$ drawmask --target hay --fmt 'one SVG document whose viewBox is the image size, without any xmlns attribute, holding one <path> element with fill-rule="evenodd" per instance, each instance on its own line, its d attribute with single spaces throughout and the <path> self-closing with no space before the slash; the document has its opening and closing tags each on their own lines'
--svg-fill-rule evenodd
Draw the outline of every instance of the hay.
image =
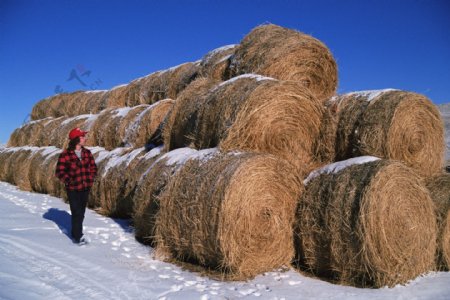
<svg viewBox="0 0 450 300">
<path fill-rule="evenodd" d="M 383 160 L 376 160 L 366 163 L 348 166 L 343 169 L 335 166 L 340 163 L 332 164 L 328 169 L 337 171 L 326 174 L 322 174 L 307 181 L 306 189 L 299 202 L 294 229 L 296 249 L 296 266 L 321 277 L 340 283 L 364 287 L 374 287 L 391 286 L 404 283 L 433 268 L 436 245 L 436 225 L 432 201 L 420 178 L 409 168 L 399 162 Z"/>
<path fill-rule="evenodd" d="M 11 180 L 10 183 L 16 185 L 19 189 L 27 191 L 32 191 L 32 189 L 29 177 L 30 165 L 31 159 L 39 149 L 38 147 L 19 147 L 10 158 L 11 161 L 9 167 L 10 176 Z"/>
<path fill-rule="evenodd" d="M 36 142 L 36 146 L 44 147 L 47 146 L 52 146 L 51 143 L 51 139 L 55 136 L 57 131 L 61 124 L 63 122 L 69 118 L 67 117 L 60 117 L 56 118 L 49 118 L 45 123 L 40 131 L 37 135 Z"/>
<path fill-rule="evenodd" d="M 235 52 L 237 45 L 228 45 L 213 50 L 209 52 L 201 59 L 199 71 L 199 76 L 204 77 L 210 78 L 216 80 L 222 81 L 226 80 L 230 78 L 229 69 L 231 59 Z"/>
<path fill-rule="evenodd" d="M 48 193 L 47 189 L 44 187 L 44 183 L 45 183 L 49 180 L 53 180 L 55 170 L 47 170 L 49 169 L 44 170 L 43 167 L 44 162 L 48 156 L 52 155 L 52 153 L 57 153 L 57 154 L 61 153 L 61 149 L 54 147 L 41 147 L 30 159 L 29 165 L 30 164 L 28 176 L 30 182 L 31 188 L 34 192 L 43 193 Z"/>
<path fill-rule="evenodd" d="M 65 149 L 67 148 L 69 141 L 69 132 L 73 129 L 78 127 L 84 130 L 88 129 L 86 125 L 88 120 L 92 115 L 81 115 L 74 117 L 65 117 L 65 120 L 61 122 L 57 128 L 49 134 L 49 144 L 58 148 Z"/>
<path fill-rule="evenodd" d="M 124 84 L 114 87 L 108 91 L 106 93 L 104 97 L 104 101 L 106 105 L 106 108 L 117 108 L 126 106 L 128 88 L 127 84 Z"/>
<path fill-rule="evenodd" d="M 171 68 L 166 70 L 156 72 L 144 77 L 139 94 L 140 99 L 138 103 L 152 104 L 156 102 L 167 98 L 176 99 L 179 93 L 192 81 L 197 77 L 198 71 L 198 64 L 189 62 Z"/>
<path fill-rule="evenodd" d="M 7 145 L 9 147 L 36 146 L 39 146 L 39 135 L 43 129 L 45 125 L 54 118 L 46 118 L 40 120 L 32 121 L 23 125 L 20 127 L 15 129 L 11 135 Z"/>
<path fill-rule="evenodd" d="M 148 169 L 140 168 L 145 172 L 141 172 L 141 176 L 137 182 L 133 197 L 134 207 L 133 219 L 136 239 L 142 243 L 155 246 L 155 227 L 156 215 L 159 210 L 159 197 L 167 185 L 169 180 L 186 160 L 193 155 L 199 153 L 195 150 L 186 148 L 182 148 L 160 155 L 151 155 L 156 149 L 150 152 L 150 159 L 144 161 Z"/>
<path fill-rule="evenodd" d="M 135 188 L 131 185 L 127 185 L 131 174 L 140 177 L 140 174 L 132 173 L 140 159 L 145 153 L 144 148 L 139 148 L 132 151 L 116 157 L 109 158 L 108 161 L 97 179 L 100 183 L 101 190 L 100 201 L 100 207 L 99 212 L 104 215 L 111 217 L 124 218 L 130 218 L 133 211 L 133 203 L 130 194 Z"/>
<path fill-rule="evenodd" d="M 199 111 L 209 90 L 219 82 L 210 78 L 200 77 L 187 86 L 186 89 L 181 92 L 168 116 L 168 119 L 163 131 L 163 136 L 165 148 L 168 151 L 189 146 L 191 142 L 191 137 L 195 129 Z"/>
<path fill-rule="evenodd" d="M 352 93 L 337 97 L 338 123 L 336 146 L 336 159 L 343 159 L 364 155 L 371 155 L 383 158 L 398 160 L 413 168 L 423 176 L 429 176 L 440 171 L 444 162 L 444 126 L 439 112 L 434 104 L 424 96 L 416 93 L 394 90 L 382 90 L 380 91 L 372 91 Z"/>
<path fill-rule="evenodd" d="M 117 108 L 111 108 L 103 110 L 98 116 L 92 126 L 90 134 L 90 140 L 88 140 L 88 146 L 93 146 L 95 145 L 103 147 L 107 150 L 111 150 L 120 147 L 126 146 L 125 138 L 127 133 L 126 130 L 139 114 L 149 106 L 147 105 L 141 105 L 130 108 L 131 107 Z"/>
<path fill-rule="evenodd" d="M 171 99 L 166 99 L 157 102 L 154 104 L 144 109 L 129 125 L 125 132 L 125 139 L 124 137 L 125 144 L 131 145 L 135 148 L 143 147 L 151 136 L 155 133 L 159 126 L 175 103 L 175 101 Z"/>
<path fill-rule="evenodd" d="M 204 92 L 193 102 L 186 98 L 176 104 L 170 116 L 164 141 L 169 150 L 178 147 L 188 146 L 203 149 L 219 146 L 223 151 L 240 150 L 272 154 L 282 157 L 293 164 L 300 170 L 305 171 L 305 165 L 315 165 L 320 158 L 316 155 L 319 151 L 318 146 L 322 144 L 317 142 L 320 137 L 320 132 L 325 109 L 304 87 L 294 82 L 285 82 L 250 74 L 245 74 L 222 83 L 211 89 L 205 96 Z M 323 142 L 333 142 L 324 140 Z"/>
<path fill-rule="evenodd" d="M 438 270 L 447 271 L 450 269 L 450 174 L 440 174 L 426 179 L 426 185 L 430 192 L 431 197 L 435 205 L 435 209 L 439 231 L 438 229 L 438 237 L 437 266 Z"/>
<path fill-rule="evenodd" d="M 250 278 L 258 274 L 289 264 L 293 254 L 292 227 L 296 202 L 301 190 L 301 184 L 289 164 L 271 155 L 236 154 L 218 155 L 208 159 L 191 159 L 171 178 L 165 190 L 160 196 L 160 209 L 157 216 L 156 223 L 157 256 L 200 265 L 223 278 L 239 280 Z"/>
<path fill-rule="evenodd" d="M 0 149 L 0 181 L 3 181 L 8 182 L 9 168 L 9 166 L 11 162 L 10 158 L 13 154 L 16 148 L 14 147 L 8 147 Z"/>
<path fill-rule="evenodd" d="M 289 80 L 296 81 L 309 88 L 315 97 L 321 101 L 325 101 L 335 93 L 337 86 L 337 68 L 336 63 L 329 49 L 320 41 L 310 36 L 300 32 L 271 24 L 255 27 L 250 33 L 246 35 L 237 48 L 230 67 L 232 76 L 248 73 L 255 73 L 271 77 L 282 80 Z"/>
<path fill-rule="evenodd" d="M 83 114 L 92 114 L 97 113 L 104 108 L 104 97 L 107 92 L 103 90 L 93 90 L 91 91 L 74 91 L 76 92 L 58 94 L 44 99 L 35 104 L 32 109 L 31 118 L 33 120 L 37 120 L 52 117 L 56 118 L 62 116 L 71 117 Z"/>
</svg>

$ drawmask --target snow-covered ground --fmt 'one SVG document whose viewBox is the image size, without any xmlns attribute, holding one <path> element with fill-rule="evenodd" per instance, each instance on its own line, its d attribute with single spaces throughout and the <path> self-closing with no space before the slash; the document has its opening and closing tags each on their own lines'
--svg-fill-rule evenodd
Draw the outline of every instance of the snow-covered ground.
<svg viewBox="0 0 450 300">
<path fill-rule="evenodd" d="M 0 299 L 242 299 L 434 299 L 450 299 L 450 272 L 433 272 L 418 278 L 404 286 L 378 289 L 362 289 L 331 284 L 327 282 L 304 276 L 294 270 L 285 272 L 277 271 L 267 273 L 247 282 L 224 282 L 216 281 L 182 269 L 174 265 L 152 259 L 152 248 L 142 245 L 135 241 L 132 230 L 128 222 L 104 217 L 91 210 L 87 210 L 84 230 L 91 240 L 90 244 L 83 246 L 74 245 L 69 238 L 70 224 L 69 206 L 60 199 L 46 195 L 21 191 L 8 183 L 0 182 L 0 210 L 2 214 L 0 221 Z"/>
</svg>

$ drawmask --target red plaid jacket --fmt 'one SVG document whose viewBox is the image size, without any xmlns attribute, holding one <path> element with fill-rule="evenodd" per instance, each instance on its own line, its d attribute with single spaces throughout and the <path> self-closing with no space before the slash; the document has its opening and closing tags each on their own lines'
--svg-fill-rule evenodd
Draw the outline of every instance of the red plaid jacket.
<svg viewBox="0 0 450 300">
<path fill-rule="evenodd" d="M 92 187 L 97 171 L 97 167 L 91 152 L 82 146 L 81 161 L 77 156 L 74 151 L 64 150 L 59 156 L 56 168 L 55 174 L 65 185 L 67 190 L 74 191 L 81 191 L 89 189 Z"/>
</svg>

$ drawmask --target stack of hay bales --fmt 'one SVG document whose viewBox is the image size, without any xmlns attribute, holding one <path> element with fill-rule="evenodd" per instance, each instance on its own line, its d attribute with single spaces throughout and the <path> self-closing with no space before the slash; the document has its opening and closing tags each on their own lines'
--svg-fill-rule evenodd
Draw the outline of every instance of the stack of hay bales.
<svg viewBox="0 0 450 300">
<path fill-rule="evenodd" d="M 65 198 L 64 187 L 53 175 L 59 153 L 66 147 L 68 131 L 75 127 L 90 131 L 88 143 L 98 166 L 98 176 L 91 191 L 88 205 L 105 215 L 115 217 L 133 217 L 136 239 L 156 248 L 157 257 L 195 268 L 199 267 L 212 276 L 223 279 L 242 280 L 293 263 L 298 270 L 338 283 L 375 287 L 403 283 L 436 267 L 449 268 L 449 227 L 447 206 L 432 182 L 442 168 L 444 143 L 442 120 L 434 105 L 422 95 L 394 90 L 335 95 L 338 81 L 336 62 L 328 48 L 321 41 L 302 33 L 271 24 L 255 27 L 239 44 L 222 47 L 209 52 L 199 61 L 156 72 L 107 91 L 77 92 L 50 97 L 37 103 L 32 110 L 32 122 L 19 128 L 12 134 L 7 148 L 0 150 L 0 179 L 20 185 L 24 188 Z M 143 147 L 160 134 L 164 144 L 148 152 Z M 21 173 L 28 176 L 12 176 L 18 165 Z M 423 179 L 429 179 L 427 190 Z"/>
</svg>

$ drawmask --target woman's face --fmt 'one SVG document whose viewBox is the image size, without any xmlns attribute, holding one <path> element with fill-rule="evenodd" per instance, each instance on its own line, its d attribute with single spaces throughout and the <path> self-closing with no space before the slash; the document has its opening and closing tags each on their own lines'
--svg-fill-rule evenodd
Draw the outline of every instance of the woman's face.
<svg viewBox="0 0 450 300">
<path fill-rule="evenodd" d="M 86 136 L 80 136 L 80 140 L 79 145 L 84 146 L 85 144 L 85 142 L 87 138 Z"/>
</svg>

